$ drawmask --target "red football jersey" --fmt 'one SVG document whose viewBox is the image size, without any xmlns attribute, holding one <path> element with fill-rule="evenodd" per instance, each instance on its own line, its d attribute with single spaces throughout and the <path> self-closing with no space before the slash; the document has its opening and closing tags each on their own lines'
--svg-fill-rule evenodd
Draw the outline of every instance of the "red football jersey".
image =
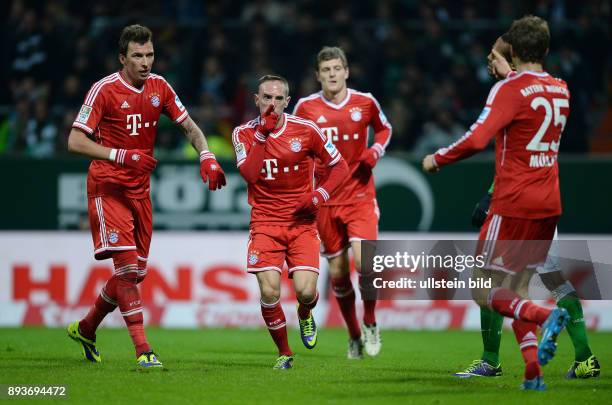
<svg viewBox="0 0 612 405">
<path fill-rule="evenodd" d="M 342 156 L 331 142 L 327 141 L 325 136 L 314 123 L 285 113 L 282 127 L 269 135 L 265 145 L 264 164 L 259 178 L 256 183 L 248 185 L 248 202 L 252 206 L 251 223 L 264 223 L 268 222 L 288 224 L 296 222 L 294 214 L 298 201 L 305 195 L 313 191 L 313 184 L 314 158 L 320 159 L 326 166 L 332 166 L 339 162 Z M 259 123 L 259 117 L 234 129 L 233 134 L 233 142 L 236 153 L 238 167 L 244 162 L 254 141 L 255 128 Z"/>
<path fill-rule="evenodd" d="M 335 104 L 324 98 L 322 92 L 316 93 L 299 100 L 294 109 L 294 114 L 315 122 L 326 136 L 331 139 L 349 166 L 351 175 L 335 192 L 325 205 L 345 205 L 364 200 L 370 200 L 375 198 L 375 187 L 372 175 L 367 182 L 361 181 L 356 172 L 359 165 L 359 159 L 368 146 L 368 127 L 372 126 L 375 133 L 373 146 L 381 157 L 391 139 L 392 129 L 376 99 L 369 93 L 362 93 L 348 88 L 347 96 L 341 103 Z"/>
<path fill-rule="evenodd" d="M 561 206 L 557 159 L 561 135 L 569 114 L 569 102 L 570 94 L 565 81 L 551 77 L 548 73 L 525 71 L 499 82 L 492 87 L 481 115 L 464 136 L 449 147 L 441 149 L 434 156 L 436 163 L 441 166 L 466 158 L 484 148 L 492 137 L 496 135 L 496 169 L 491 211 L 502 216 L 535 219 L 561 215 Z"/>
<path fill-rule="evenodd" d="M 156 134 L 157 125 L 161 112 L 177 123 L 182 123 L 189 114 L 170 85 L 162 76 L 150 74 L 140 89 L 133 87 L 117 72 L 106 77 L 94 84 L 86 95 L 84 103 L 72 126 L 90 134 L 95 134 L 96 142 L 107 147 L 119 149 L 140 149 L 152 157 Z M 107 183 L 117 186 L 130 198 L 142 198 L 148 196 L 150 191 L 149 175 L 139 174 L 128 168 L 121 167 L 112 162 L 103 160 L 93 160 L 90 166 L 88 176 L 88 195 L 98 195 Z"/>
</svg>

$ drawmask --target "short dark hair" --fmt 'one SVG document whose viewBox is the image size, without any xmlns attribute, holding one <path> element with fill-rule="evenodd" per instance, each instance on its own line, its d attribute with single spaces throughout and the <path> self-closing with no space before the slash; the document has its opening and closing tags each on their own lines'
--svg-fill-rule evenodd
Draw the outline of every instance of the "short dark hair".
<svg viewBox="0 0 612 405">
<path fill-rule="evenodd" d="M 289 93 L 289 84 L 287 80 L 282 76 L 274 74 L 268 74 L 259 78 L 258 83 L 258 90 L 259 92 L 259 88 L 264 82 L 273 81 L 278 81 L 283 82 L 284 85 L 286 90 L 286 95 L 290 94 Z"/>
<path fill-rule="evenodd" d="M 512 47 L 514 54 L 523 62 L 530 62 L 541 63 L 544 59 L 549 49 L 550 37 L 550 33 L 548 25 L 546 21 L 539 17 L 531 15 L 527 15 L 518 20 L 515 20 L 508 31 L 505 39 Z"/>
<path fill-rule="evenodd" d="M 507 61 L 510 64 L 512 64 L 512 58 L 510 46 L 504 46 L 503 50 L 502 55 Z M 509 45 L 508 37 L 508 33 L 507 32 L 503 34 L 500 37 L 501 40 L 508 45 Z"/>
<path fill-rule="evenodd" d="M 345 68 L 349 65 L 347 59 L 345 52 L 339 47 L 332 47 L 326 46 L 321 49 L 317 55 L 315 63 L 315 68 L 318 72 L 320 63 L 326 61 L 336 59 L 341 59 L 342 63 Z"/>
<path fill-rule="evenodd" d="M 134 42 L 142 45 L 152 40 L 152 33 L 150 29 L 144 26 L 137 24 L 133 24 L 135 25 L 130 25 L 123 28 L 119 41 L 119 53 L 125 56 L 127 53 L 129 42 Z"/>
</svg>

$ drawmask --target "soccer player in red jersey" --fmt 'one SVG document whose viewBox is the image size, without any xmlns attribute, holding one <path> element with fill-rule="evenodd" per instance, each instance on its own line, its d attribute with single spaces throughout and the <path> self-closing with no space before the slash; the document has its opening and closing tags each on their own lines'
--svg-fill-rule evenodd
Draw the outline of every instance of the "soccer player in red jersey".
<svg viewBox="0 0 612 405">
<path fill-rule="evenodd" d="M 481 230 L 479 240 L 479 253 L 486 256 L 486 269 L 498 287 L 502 275 L 520 273 L 526 266 L 544 262 L 561 212 L 557 158 L 561 134 L 569 114 L 569 92 L 565 82 L 552 77 L 542 69 L 543 60 L 548 50 L 550 35 L 547 22 L 538 17 L 527 16 L 513 22 L 506 36 L 517 73 L 495 84 L 489 94 L 486 105 L 478 119 L 460 140 L 423 159 L 423 170 L 434 173 L 444 166 L 466 158 L 485 148 L 492 137 L 496 136 L 496 158 L 495 185 L 489 214 Z M 526 364 L 523 389 L 545 390 L 540 366 L 548 363 L 555 353 L 557 336 L 569 320 L 568 312 L 562 308 L 552 310 L 541 307 L 506 288 L 495 287 L 491 289 L 480 289 L 473 292 L 475 300 L 482 306 L 488 305 L 493 310 L 507 317 L 516 318 L 513 328 Z M 494 50 L 494 67 L 501 77 L 507 77 L 511 69 L 508 63 L 499 52 Z M 544 332 L 538 349 L 536 335 L 538 325 L 542 326 Z M 531 244 L 525 241 L 540 241 Z"/>
<path fill-rule="evenodd" d="M 363 93 L 346 87 L 349 71 L 346 55 L 340 47 L 324 47 L 316 57 L 316 76 L 323 90 L 299 100 L 293 114 L 314 121 L 333 142 L 349 165 L 350 173 L 336 194 L 322 206 L 316 219 L 323 246 L 323 255 L 328 258 L 332 287 L 349 332 L 348 359 L 361 359 L 364 343 L 366 352 L 371 356 L 377 356 L 381 347 L 381 339 L 375 316 L 376 300 L 371 297 L 362 297 L 364 304 L 363 324 L 361 330 L 356 315 L 354 290 L 350 278 L 348 248 L 351 246 L 356 270 L 361 271 L 361 240 L 377 240 L 379 214 L 372 170 L 385 151 L 391 137 L 392 129 L 376 99 L 369 93 Z M 371 125 L 374 131 L 374 144 L 368 148 L 368 130 Z M 317 177 L 317 181 L 326 180 L 322 175 Z"/>
<path fill-rule="evenodd" d="M 514 280 L 512 284 L 515 291 L 524 297 L 528 295 L 529 283 L 533 274 L 537 272 L 543 283 L 551 292 L 559 307 L 565 308 L 569 312 L 570 320 L 567 326 L 567 330 L 574 347 L 575 359 L 565 377 L 569 379 L 585 379 L 600 376 L 600 366 L 598 360 L 593 354 L 589 346 L 581 302 L 571 282 L 566 280 L 561 270 L 558 259 L 559 255 L 558 246 L 553 242 L 545 263 L 535 269 L 529 268 L 524 271 L 518 280 Z M 487 307 L 480 307 L 481 335 L 484 350 L 481 359 L 475 360 L 465 370 L 455 373 L 456 377 L 467 378 L 474 376 L 494 377 L 502 375 L 499 353 L 503 316 Z M 484 224 L 489 210 L 491 195 L 494 189 L 492 184 L 489 191 L 477 204 L 472 215 L 472 224 L 479 228 Z M 506 41 L 506 33 L 498 38 L 492 48 L 502 55 L 504 59 L 510 63 L 512 59 L 510 46 Z M 508 75 L 503 77 L 497 72 L 493 64 L 496 59 L 492 51 L 488 57 L 487 69 L 490 75 L 498 80 L 510 77 L 517 73 L 513 70 L 503 73 Z M 558 239 L 555 232 L 554 240 Z M 521 322 L 517 320 L 512 322 Z"/>
<path fill-rule="evenodd" d="M 283 112 L 290 100 L 288 83 L 282 76 L 266 75 L 259 80 L 258 92 L 254 97 L 261 116 L 233 129 L 233 140 L 239 171 L 248 184 L 248 201 L 252 207 L 247 259 L 247 271 L 256 275 L 260 287 L 262 315 L 279 353 L 274 369 L 287 369 L 292 367 L 293 357 L 288 343 L 285 317 L 280 301 L 281 272 L 285 261 L 299 302 L 297 309 L 302 342 L 307 349 L 313 349 L 317 342 L 317 328 L 311 311 L 315 306 L 319 297 L 316 286 L 319 268 L 319 253 L 320 243 L 315 222 L 318 209 L 332 194 L 348 173 L 348 166 L 334 145 L 313 122 Z M 325 165 L 326 180 L 313 190 L 313 174 L 315 157 Z"/>
<path fill-rule="evenodd" d="M 200 171 L 203 181 L 208 182 L 210 191 L 225 186 L 225 175 L 208 147 L 203 133 L 194 122 L 168 82 L 163 77 L 151 73 L 154 56 L 151 30 L 138 24 L 124 27 L 119 42 L 119 60 L 123 68 L 95 83 L 87 94 L 84 103 L 73 124 L 68 141 L 69 151 L 87 156 L 93 159 L 88 172 L 87 187 L 89 216 L 94 246 L 94 255 L 97 260 L 112 258 L 115 270 L 113 277 L 109 279 L 89 312 L 82 320 L 71 323 L 68 327 L 69 336 L 82 345 L 84 357 L 93 362 L 100 362 L 101 358 L 96 346 L 96 330 L 104 317 L 118 306 L 122 314 L 135 347 L 137 363 L 140 367 L 163 367 L 149 344 L 144 333 L 142 307 L 138 284 L 146 277 L 146 266 L 152 232 L 152 212 L 150 196 L 150 174 L 156 165 L 153 150 L 159 116 L 163 113 L 179 125 L 196 150 L 200 153 Z"/>
</svg>

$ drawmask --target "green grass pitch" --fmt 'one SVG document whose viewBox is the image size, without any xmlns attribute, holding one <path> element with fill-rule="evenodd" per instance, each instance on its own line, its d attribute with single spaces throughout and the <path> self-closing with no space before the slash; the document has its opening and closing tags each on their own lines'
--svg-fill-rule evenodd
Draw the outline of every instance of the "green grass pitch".
<svg viewBox="0 0 612 405">
<path fill-rule="evenodd" d="M 82 361 L 78 345 L 68 339 L 63 329 L 24 328 L 20 329 L 0 329 L 0 384 L 68 385 L 69 402 L 118 404 L 123 403 L 274 403 L 294 402 L 314 404 L 387 403 L 392 402 L 427 404 L 467 403 L 496 405 L 504 403 L 538 404 L 577 403 L 610 403 L 612 391 L 611 365 L 612 361 L 612 333 L 590 333 L 590 343 L 603 368 L 598 379 L 566 381 L 564 375 L 573 358 L 573 349 L 566 333 L 560 337 L 558 355 L 544 370 L 549 390 L 545 392 L 522 392 L 517 389 L 522 380 L 523 364 L 514 337 L 510 331 L 504 331 L 501 356 L 504 376 L 499 378 L 459 379 L 452 377 L 451 373 L 463 368 L 481 353 L 479 332 L 443 331 L 414 332 L 408 331 L 382 331 L 383 349 L 378 357 L 355 361 L 346 360 L 346 332 L 338 329 L 320 329 L 318 346 L 312 352 L 301 345 L 297 330 L 290 330 L 290 341 L 295 354 L 294 369 L 286 371 L 271 370 L 276 352 L 266 330 L 213 329 L 209 330 L 173 330 L 148 328 L 149 340 L 165 365 L 165 371 L 149 372 L 136 372 L 134 354 L 127 331 L 123 329 L 102 329 L 98 335 L 98 344 L 103 357 L 102 364 L 93 364 Z"/>
</svg>

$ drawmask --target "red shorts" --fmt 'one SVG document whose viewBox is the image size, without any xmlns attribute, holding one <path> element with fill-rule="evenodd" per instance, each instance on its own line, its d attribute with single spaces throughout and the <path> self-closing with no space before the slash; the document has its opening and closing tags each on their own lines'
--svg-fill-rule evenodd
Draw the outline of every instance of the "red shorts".
<svg viewBox="0 0 612 405">
<path fill-rule="evenodd" d="M 255 224 L 251 226 L 247 251 L 247 272 L 254 273 L 270 270 L 281 272 L 285 261 L 288 267 L 290 279 L 294 271 L 301 270 L 319 272 L 319 254 L 320 242 L 316 228 L 314 224 L 290 226 L 286 226 L 263 224 L 259 225 Z"/>
<path fill-rule="evenodd" d="M 152 210 L 150 198 L 138 199 L 129 198 L 117 193 L 88 198 L 88 207 L 91 231 L 94 244 L 94 255 L 97 260 L 109 258 L 113 252 L 118 251 L 137 250 L 138 260 L 146 262 L 150 246 L 152 231 Z"/>
<path fill-rule="evenodd" d="M 350 242 L 364 240 L 376 240 L 378 236 L 378 224 L 380 213 L 376 199 L 374 199 L 350 205 L 322 206 L 317 216 L 317 225 L 321 239 L 322 245 L 321 253 L 325 257 L 330 258 L 338 256 L 346 250 Z"/>
<path fill-rule="evenodd" d="M 553 238 L 559 217 L 555 216 L 539 219 L 532 219 L 505 217 L 495 214 L 490 214 L 481 228 L 477 250 L 477 254 L 485 254 L 485 268 L 512 273 L 521 273 L 524 268 L 537 266 L 545 261 Z"/>
</svg>

